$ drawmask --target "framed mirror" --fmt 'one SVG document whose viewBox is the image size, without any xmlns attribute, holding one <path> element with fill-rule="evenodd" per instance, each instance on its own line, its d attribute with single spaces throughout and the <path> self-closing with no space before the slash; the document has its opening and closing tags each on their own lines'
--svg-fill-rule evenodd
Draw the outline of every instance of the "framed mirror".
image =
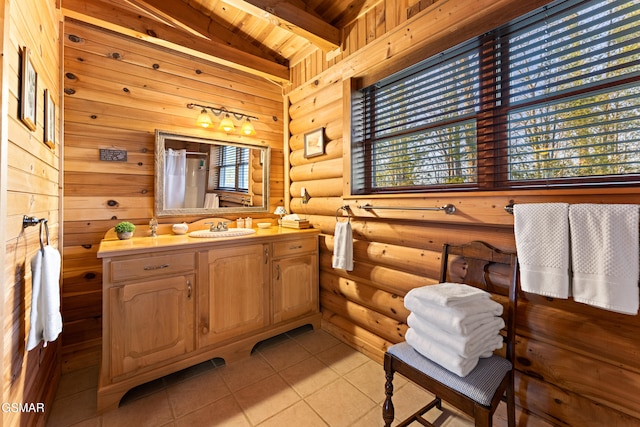
<svg viewBox="0 0 640 427">
<path fill-rule="evenodd" d="M 156 130 L 155 153 L 155 216 L 185 216 L 235 213 L 268 212 L 270 151 L 269 147 L 216 140 L 167 132 Z"/>
</svg>

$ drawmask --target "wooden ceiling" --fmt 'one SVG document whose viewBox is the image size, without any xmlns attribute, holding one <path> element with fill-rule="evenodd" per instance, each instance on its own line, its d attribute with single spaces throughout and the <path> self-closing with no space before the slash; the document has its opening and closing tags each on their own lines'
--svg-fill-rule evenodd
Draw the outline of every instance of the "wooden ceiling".
<svg viewBox="0 0 640 427">
<path fill-rule="evenodd" d="M 258 75 L 283 84 L 289 81 L 289 67 L 318 49 L 327 53 L 339 51 L 343 28 L 376 5 L 380 0 L 132 0 L 62 0 L 63 13 L 66 17 L 86 22 L 183 52 Z"/>
</svg>

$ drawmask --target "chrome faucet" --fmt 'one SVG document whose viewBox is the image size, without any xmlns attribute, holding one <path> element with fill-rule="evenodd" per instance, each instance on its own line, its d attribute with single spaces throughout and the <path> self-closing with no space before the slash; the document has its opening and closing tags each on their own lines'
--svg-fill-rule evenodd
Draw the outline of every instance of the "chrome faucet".
<svg viewBox="0 0 640 427">
<path fill-rule="evenodd" d="M 228 229 L 228 222 L 220 221 L 216 223 L 214 222 L 207 222 L 204 224 L 211 224 L 210 227 L 209 231 L 214 232 L 223 231 L 227 231 Z"/>
</svg>

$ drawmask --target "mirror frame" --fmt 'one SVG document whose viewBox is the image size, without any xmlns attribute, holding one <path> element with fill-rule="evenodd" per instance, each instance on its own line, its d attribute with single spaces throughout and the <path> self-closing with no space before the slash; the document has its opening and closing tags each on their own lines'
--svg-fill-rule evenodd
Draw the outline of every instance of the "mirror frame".
<svg viewBox="0 0 640 427">
<path fill-rule="evenodd" d="M 156 217 L 181 216 L 195 216 L 202 215 L 206 216 L 231 214 L 238 213 L 262 213 L 269 212 L 269 187 L 270 165 L 270 147 L 266 146 L 233 142 L 203 137 L 164 131 L 157 129 L 155 133 L 155 160 L 154 213 Z M 262 175 L 263 194 L 262 195 L 263 201 L 261 206 L 239 207 L 201 208 L 164 209 L 164 181 L 165 159 L 165 142 L 168 140 L 177 140 L 195 143 L 202 143 L 214 145 L 233 146 L 252 149 L 258 149 L 263 154 L 262 162 L 263 166 Z"/>
</svg>

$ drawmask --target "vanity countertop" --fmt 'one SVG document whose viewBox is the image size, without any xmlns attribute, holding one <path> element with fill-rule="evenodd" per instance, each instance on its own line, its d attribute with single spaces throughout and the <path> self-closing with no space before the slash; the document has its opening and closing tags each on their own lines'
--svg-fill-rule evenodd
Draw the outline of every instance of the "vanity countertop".
<svg viewBox="0 0 640 427">
<path fill-rule="evenodd" d="M 181 249 L 229 245 L 238 242 L 246 243 L 249 238 L 258 242 L 277 241 L 281 239 L 301 237 L 305 235 L 314 235 L 320 232 L 316 229 L 297 229 L 274 226 L 267 229 L 256 229 L 256 233 L 243 236 L 205 238 L 191 237 L 187 234 L 182 235 L 168 234 L 160 234 L 156 237 L 145 236 L 132 238 L 127 240 L 119 240 L 115 238 L 106 238 L 101 241 L 97 256 L 99 258 L 128 255 L 173 249 Z"/>
</svg>

